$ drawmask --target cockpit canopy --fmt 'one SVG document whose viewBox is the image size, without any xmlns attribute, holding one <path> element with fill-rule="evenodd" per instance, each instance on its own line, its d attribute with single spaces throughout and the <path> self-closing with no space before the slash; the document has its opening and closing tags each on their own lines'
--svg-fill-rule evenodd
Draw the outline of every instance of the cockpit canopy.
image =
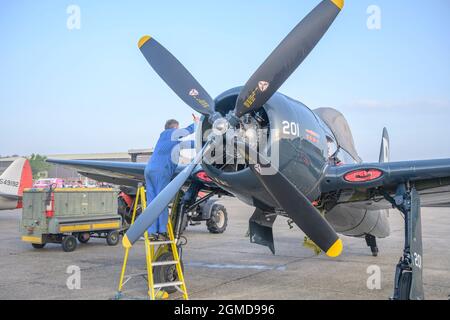
<svg viewBox="0 0 450 320">
<path fill-rule="evenodd" d="M 355 147 L 353 137 L 348 123 L 343 115 L 338 111 L 332 108 L 319 108 L 312 111 L 328 126 L 328 127 L 332 132 L 339 146 L 350 154 L 350 156 L 356 160 L 357 162 L 361 162 L 361 159 L 358 155 Z"/>
</svg>

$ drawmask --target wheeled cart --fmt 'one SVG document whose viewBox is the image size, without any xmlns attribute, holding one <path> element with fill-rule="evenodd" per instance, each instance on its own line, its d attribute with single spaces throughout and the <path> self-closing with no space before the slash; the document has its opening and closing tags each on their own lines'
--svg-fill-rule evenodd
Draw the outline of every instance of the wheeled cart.
<svg viewBox="0 0 450 320">
<path fill-rule="evenodd" d="M 122 219 L 117 210 L 117 202 L 118 190 L 110 188 L 61 188 L 53 189 L 25 189 L 23 196 L 23 208 L 21 225 L 23 241 L 31 243 L 34 248 L 41 249 L 48 243 L 60 243 L 64 251 L 69 252 L 74 251 L 77 246 L 77 240 L 81 243 L 87 243 L 91 237 L 105 238 L 108 245 L 117 245 L 120 239 L 120 233 L 122 226 Z"/>
</svg>

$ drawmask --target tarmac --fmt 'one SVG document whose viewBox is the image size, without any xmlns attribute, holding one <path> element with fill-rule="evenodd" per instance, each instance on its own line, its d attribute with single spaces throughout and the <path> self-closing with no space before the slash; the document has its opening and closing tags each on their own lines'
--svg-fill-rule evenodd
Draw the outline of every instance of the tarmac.
<svg viewBox="0 0 450 320">
<path fill-rule="evenodd" d="M 343 236 L 344 252 L 340 257 L 332 259 L 322 255 L 316 256 L 310 249 L 303 247 L 303 233 L 296 227 L 290 229 L 285 218 L 279 217 L 274 226 L 276 254 L 272 255 L 268 248 L 250 243 L 247 235 L 248 219 L 254 210 L 235 199 L 228 198 L 221 200 L 228 210 L 229 218 L 228 227 L 224 234 L 209 234 L 205 225 L 189 226 L 185 234 L 188 241 L 183 248 L 183 259 L 188 291 L 190 299 L 254 299 L 259 300 L 282 299 L 387 299 L 392 295 L 395 266 L 402 252 L 403 240 L 403 223 L 400 213 L 390 210 L 391 236 L 384 239 L 378 239 L 379 257 L 373 257 L 363 239 Z M 113 299 L 116 293 L 124 252 L 120 245 L 113 247 L 107 246 L 104 239 L 91 239 L 88 244 L 79 244 L 76 251 L 66 254 L 58 244 L 50 244 L 38 251 L 20 240 L 20 228 L 21 210 L 0 211 L 0 299 Z M 422 208 L 424 285 L 426 299 L 449 299 L 450 291 L 450 208 Z M 128 273 L 145 273 L 145 259 L 143 242 L 139 242 L 130 252 Z M 141 277 L 135 277 L 125 285 L 124 299 L 146 299 L 146 281 Z M 80 289 L 73 288 L 72 271 L 80 268 Z M 180 294 L 173 294 L 170 299 L 181 299 Z"/>
</svg>

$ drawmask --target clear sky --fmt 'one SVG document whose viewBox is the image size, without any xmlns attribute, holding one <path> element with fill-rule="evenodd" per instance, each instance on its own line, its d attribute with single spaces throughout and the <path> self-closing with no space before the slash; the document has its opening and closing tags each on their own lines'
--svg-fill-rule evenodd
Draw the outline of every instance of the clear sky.
<svg viewBox="0 0 450 320">
<path fill-rule="evenodd" d="M 146 62 L 137 47 L 137 42 L 144 33 L 152 35 L 171 51 L 214 97 L 232 86 L 242 85 L 284 37 L 319 1 L 315 0 L 177 1 L 95 1 L 89 0 L 56 1 L 8 0 L 0 3 L 0 155 L 40 153 L 44 154 L 67 153 L 112 152 L 153 146 L 166 119 L 175 117 L 187 126 L 191 119 L 191 110 L 167 87 Z M 369 161 L 377 160 L 382 129 L 386 125 L 390 133 L 392 160 L 450 157 L 450 0 L 347 0 L 343 11 L 323 39 L 303 64 L 279 90 L 311 107 L 335 107 L 346 115 L 354 134 L 356 145 L 362 158 Z M 377 5 L 381 11 L 381 30 L 370 30 L 367 26 L 369 5 Z M 80 29 L 68 30 L 68 5 L 77 5 L 80 9 Z"/>
</svg>

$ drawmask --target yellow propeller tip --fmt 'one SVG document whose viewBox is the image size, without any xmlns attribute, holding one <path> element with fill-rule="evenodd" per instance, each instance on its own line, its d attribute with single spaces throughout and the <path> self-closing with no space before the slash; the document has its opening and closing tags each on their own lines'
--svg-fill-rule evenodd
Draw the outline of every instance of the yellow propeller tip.
<svg viewBox="0 0 450 320">
<path fill-rule="evenodd" d="M 122 240 L 122 246 L 127 249 L 131 248 L 132 246 L 132 245 L 129 240 L 127 236 L 125 235 Z"/>
<path fill-rule="evenodd" d="M 331 0 L 331 2 L 333 2 L 341 11 L 344 6 L 344 0 Z"/>
<path fill-rule="evenodd" d="M 151 36 L 146 35 L 142 37 L 141 37 L 139 41 L 138 42 L 138 47 L 141 48 L 147 41 L 151 39 Z"/>
<path fill-rule="evenodd" d="M 333 258 L 339 256 L 342 252 L 343 248 L 343 244 L 341 239 L 338 239 L 328 250 L 326 253 L 327 255 L 328 256 Z"/>
</svg>

